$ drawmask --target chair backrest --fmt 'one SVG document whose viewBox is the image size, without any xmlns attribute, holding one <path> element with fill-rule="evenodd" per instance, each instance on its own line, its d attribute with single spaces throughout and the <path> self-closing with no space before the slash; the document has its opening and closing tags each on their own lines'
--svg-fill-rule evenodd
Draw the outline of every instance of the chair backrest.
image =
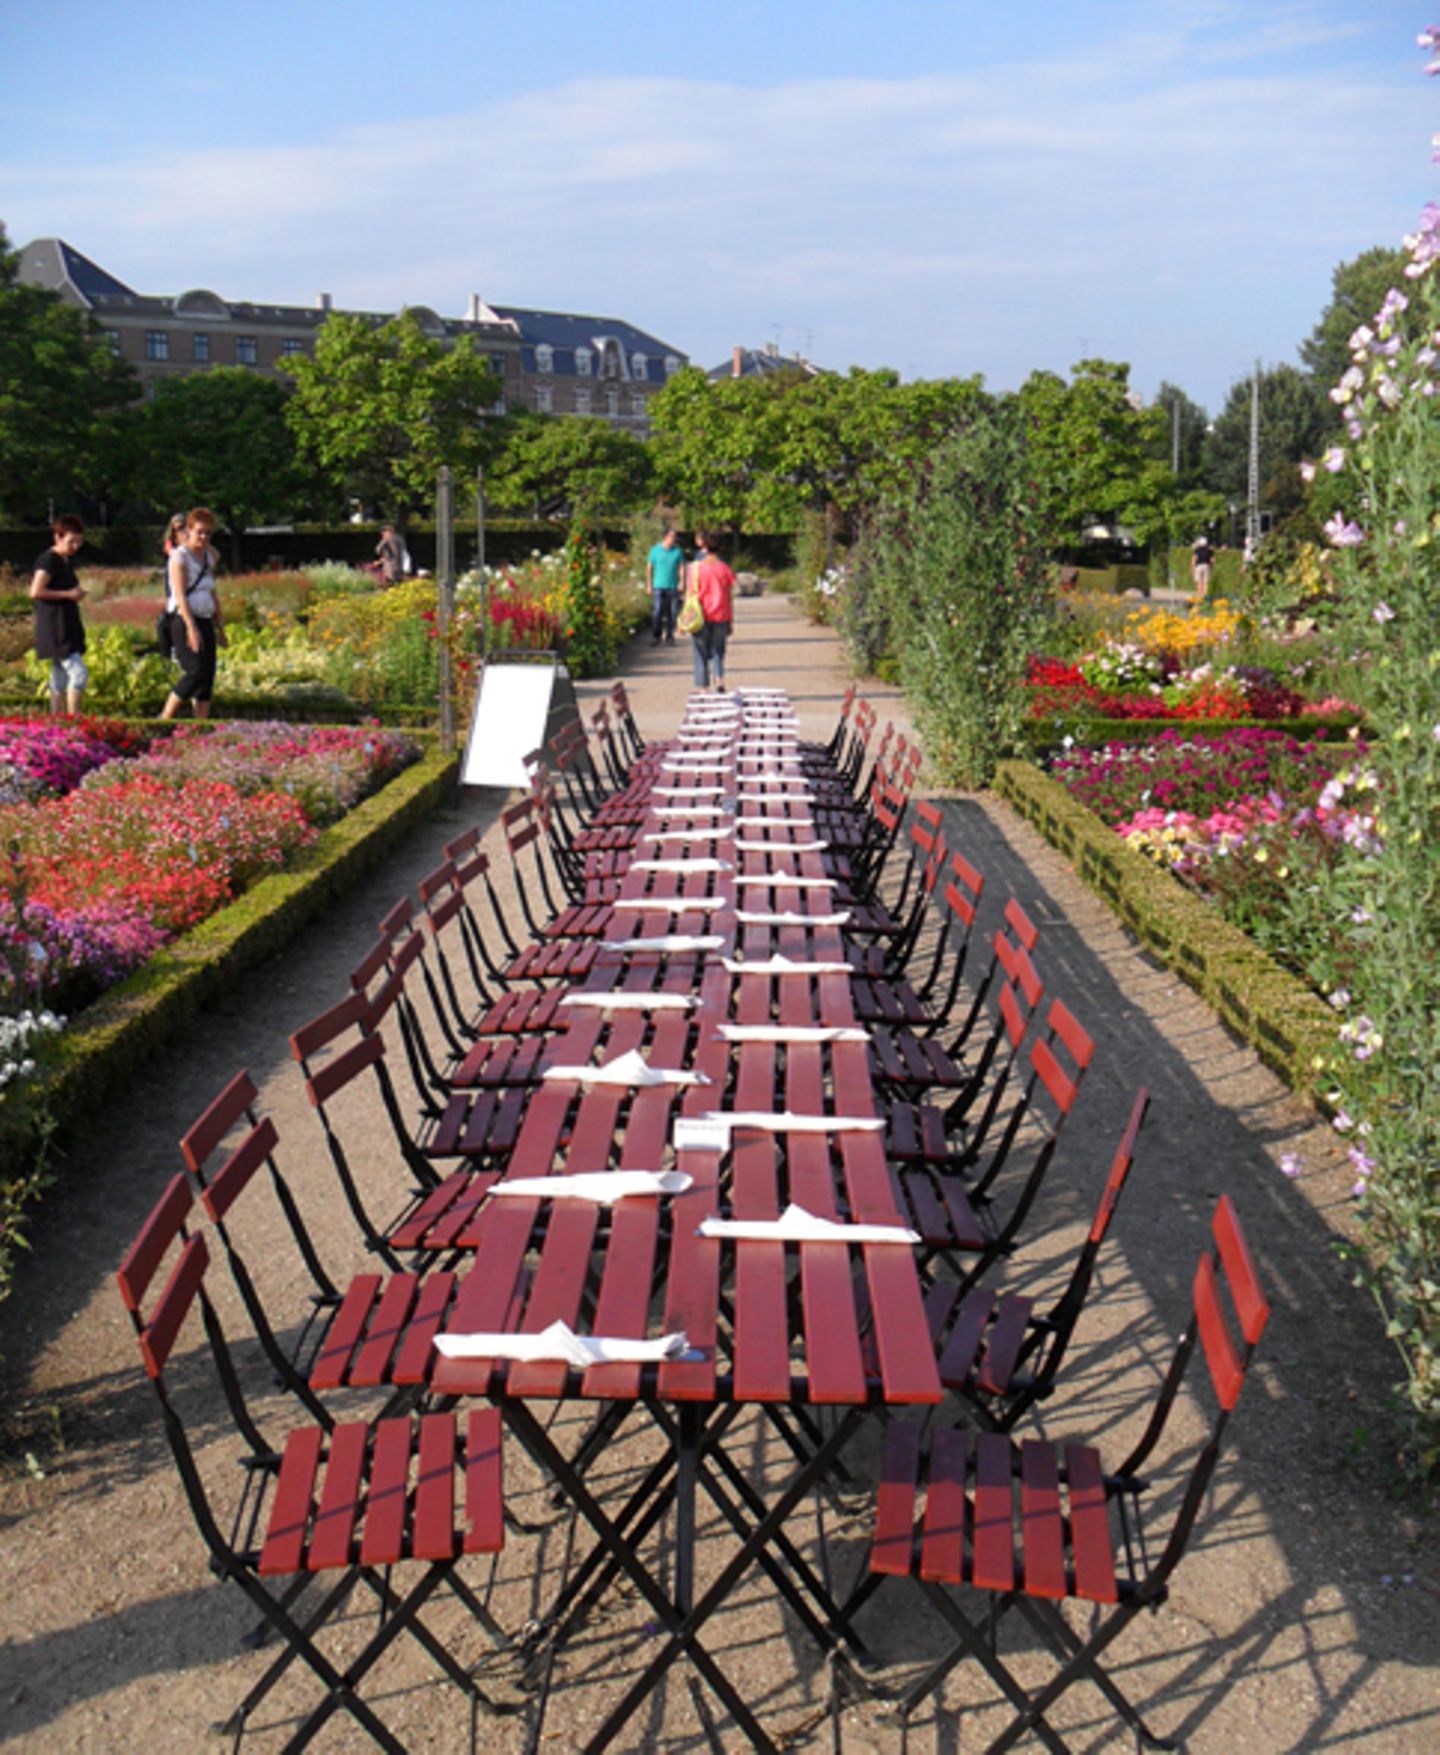
<svg viewBox="0 0 1440 1755">
<path fill-rule="evenodd" d="M 1192 1282 L 1191 1316 L 1160 1390 L 1146 1430 L 1119 1472 L 1132 1477 L 1142 1469 L 1163 1432 L 1189 1367 L 1197 1353 L 1204 1361 L 1216 1408 L 1208 1434 L 1197 1452 L 1175 1520 L 1163 1550 L 1137 1592 L 1141 1603 L 1158 1599 L 1183 1552 L 1209 1486 L 1228 1420 L 1238 1400 L 1256 1348 L 1269 1321 L 1270 1308 L 1232 1200 L 1222 1195 L 1212 1215 L 1210 1245 L 1198 1262 Z"/>
<path fill-rule="evenodd" d="M 254 1457 L 274 1454 L 250 1414 L 215 1305 L 209 1299 L 205 1283 L 211 1257 L 205 1235 L 191 1230 L 187 1222 L 193 1209 L 193 1194 L 179 1173 L 169 1183 L 117 1270 L 117 1286 L 134 1328 L 142 1363 L 159 1396 L 169 1440 L 198 1526 L 214 1553 L 227 1556 L 229 1550 L 219 1526 L 211 1514 L 202 1477 L 166 1382 L 166 1369 L 192 1310 L 199 1302 L 207 1338 L 230 1413 Z M 175 1263 L 153 1301 L 150 1295 L 167 1261 Z"/>
<path fill-rule="evenodd" d="M 277 1161 L 278 1131 L 272 1118 L 257 1116 L 258 1095 L 247 1070 L 237 1073 L 181 1139 L 181 1156 L 200 1193 L 201 1204 L 224 1249 L 232 1276 L 258 1339 L 279 1382 L 323 1424 L 331 1425 L 331 1416 L 311 1391 L 295 1360 L 304 1351 L 310 1331 L 339 1303 L 340 1294 L 322 1261 L 320 1251 L 301 1214 L 298 1202 Z M 238 1204 L 255 1185 L 262 1172 L 309 1280 L 309 1312 L 295 1348 L 289 1351 L 280 1342 L 232 1222 Z M 274 1225 L 260 1231 L 268 1257 L 274 1248 Z M 241 1138 L 227 1151 L 223 1145 L 238 1129 Z"/>
<path fill-rule="evenodd" d="M 514 869 L 521 909 L 527 924 L 536 938 L 543 935 L 545 923 L 561 911 L 550 884 L 544 853 L 546 827 L 544 802 L 533 795 L 519 799 L 501 811 L 501 824 Z M 526 863 L 521 859 L 528 849 L 530 878 L 527 883 Z"/>
<path fill-rule="evenodd" d="M 491 877 L 489 856 L 480 845 L 480 830 L 471 828 L 443 846 L 444 855 L 455 865 L 457 883 L 466 903 L 464 918 L 476 952 L 490 976 L 503 987 L 511 985 L 504 969 L 503 956 L 516 957 L 522 952 Z M 504 947 L 504 953 L 497 952 L 492 946 L 480 916 L 471 899 L 475 893 L 483 893 L 495 928 Z"/>
<path fill-rule="evenodd" d="M 292 1034 L 289 1047 L 304 1076 L 307 1097 L 317 1112 L 333 1166 L 366 1248 L 394 1268 L 401 1266 L 370 1211 L 350 1161 L 334 1111 L 334 1099 L 348 1087 L 367 1076 L 374 1081 L 402 1159 L 422 1189 L 434 1188 L 439 1179 L 415 1141 L 387 1070 L 384 1038 L 375 1026 L 372 1006 L 361 993 L 353 992 Z"/>
</svg>

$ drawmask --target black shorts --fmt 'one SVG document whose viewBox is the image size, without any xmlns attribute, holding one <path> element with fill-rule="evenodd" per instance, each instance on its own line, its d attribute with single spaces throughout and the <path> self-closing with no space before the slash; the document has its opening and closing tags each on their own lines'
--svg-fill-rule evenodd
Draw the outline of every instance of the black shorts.
<svg viewBox="0 0 1440 1755">
<path fill-rule="evenodd" d="M 217 667 L 217 637 L 214 619 L 196 616 L 195 624 L 200 634 L 200 650 L 191 651 L 183 619 L 176 613 L 171 615 L 171 636 L 173 653 L 181 668 L 181 676 L 173 683 L 173 692 L 180 699 L 209 704 L 212 697 Z"/>
</svg>

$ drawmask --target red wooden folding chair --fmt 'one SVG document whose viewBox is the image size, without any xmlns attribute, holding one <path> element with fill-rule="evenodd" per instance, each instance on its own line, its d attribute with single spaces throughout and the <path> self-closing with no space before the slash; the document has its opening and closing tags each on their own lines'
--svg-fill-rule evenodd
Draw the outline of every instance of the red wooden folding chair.
<svg viewBox="0 0 1440 1755">
<path fill-rule="evenodd" d="M 1009 1431 L 1029 1409 L 1052 1392 L 1092 1283 L 1096 1262 L 1132 1167 L 1136 1142 L 1148 1108 L 1150 1094 L 1141 1087 L 1111 1165 L 1093 1221 L 1062 1295 L 1048 1312 L 1036 1311 L 1034 1297 L 1014 1290 L 1001 1294 L 979 1285 L 965 1291 L 947 1280 L 933 1287 L 927 1303 L 940 1351 L 941 1377 L 947 1388 L 964 1398 L 989 1430 Z"/>
<path fill-rule="evenodd" d="M 848 1618 L 887 1576 L 912 1577 L 957 1636 L 954 1648 L 904 1692 L 899 1709 L 907 1716 L 966 1655 L 974 1659 L 1018 1710 L 1011 1724 L 988 1745 L 993 1755 L 1032 1732 L 1054 1751 L 1068 1746 L 1045 1716 L 1075 1681 L 1089 1679 L 1137 1735 L 1156 1748 L 1176 1746 L 1153 1732 L 1100 1660 L 1136 1613 L 1163 1604 L 1209 1487 L 1229 1420 L 1270 1310 L 1229 1196 L 1221 1198 L 1193 1280 L 1191 1314 L 1137 1446 L 1116 1466 L 1107 1464 L 1099 1447 L 1079 1442 L 1015 1441 L 999 1433 L 936 1432 L 925 1459 L 917 1427 L 896 1422 L 887 1435 L 866 1577 L 843 1610 Z M 1144 1512 L 1158 1474 L 1149 1467 L 1194 1358 L 1203 1359 L 1214 1407 L 1207 1431 L 1186 1465 L 1183 1447 L 1173 1452 L 1165 1499 L 1177 1507 L 1162 1541 L 1146 1538 Z M 1056 1662 L 1051 1679 L 1032 1692 L 1005 1663 L 992 1636 L 1008 1612 L 1016 1609 Z M 1088 1633 L 1078 1632 L 1062 1612 L 1067 1601 L 1090 1605 Z"/>
<path fill-rule="evenodd" d="M 285 1747 L 302 1748 L 338 1710 L 347 1714 L 383 1748 L 401 1754 L 405 1746 L 361 1695 L 362 1684 L 385 1652 L 403 1633 L 420 1646 L 473 1707 L 495 1708 L 459 1657 L 425 1624 L 420 1611 L 443 1584 L 488 1631 L 494 1624 L 458 1570 L 464 1558 L 498 1552 L 504 1537 L 500 1416 L 495 1408 L 292 1428 L 280 1444 L 268 1439 L 244 1395 L 225 1326 L 207 1287 L 211 1253 L 205 1236 L 186 1229 L 192 1200 L 183 1178 L 176 1176 L 128 1252 L 116 1278 L 136 1331 L 141 1358 L 159 1400 L 165 1431 L 191 1512 L 218 1575 L 237 1584 L 284 1645 L 224 1726 L 238 1741 L 255 1710 L 296 1660 L 307 1666 L 324 1690 Z M 213 1433 L 216 1380 L 242 1446 L 241 1488 L 218 1499 L 206 1457 L 191 1439 L 191 1429 Z M 325 1630 L 359 1582 L 373 1592 L 383 1612 L 354 1656 L 329 1656 Z M 177 1345 L 198 1312 L 215 1377 L 170 1369 Z M 317 1577 L 330 1581 L 322 1602 L 299 1609 L 299 1595 Z M 168 1259 L 175 1263 L 157 1296 L 150 1294 Z M 403 1592 L 395 1587 L 398 1567 L 411 1578 Z"/>
</svg>

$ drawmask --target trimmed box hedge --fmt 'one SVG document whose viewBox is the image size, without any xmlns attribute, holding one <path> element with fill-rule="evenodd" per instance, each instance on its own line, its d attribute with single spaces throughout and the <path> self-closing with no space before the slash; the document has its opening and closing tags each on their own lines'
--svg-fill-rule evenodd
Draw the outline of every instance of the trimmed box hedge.
<svg viewBox="0 0 1440 1755">
<path fill-rule="evenodd" d="M 1297 1093 L 1326 1108 L 1316 1083 L 1336 1039 L 1337 1019 L 1319 997 L 1204 901 L 1123 840 L 1053 778 L 1026 760 L 1000 762 L 993 787 L 1072 862 L 1079 876 L 1108 903 L 1141 944 L 1205 998 L 1227 1026 Z"/>
</svg>

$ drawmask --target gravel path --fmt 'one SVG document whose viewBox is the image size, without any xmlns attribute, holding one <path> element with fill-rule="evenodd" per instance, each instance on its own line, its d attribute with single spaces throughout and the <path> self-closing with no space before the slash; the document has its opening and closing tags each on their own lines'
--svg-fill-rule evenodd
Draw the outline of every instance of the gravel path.
<svg viewBox="0 0 1440 1755">
<path fill-rule="evenodd" d="M 1062 1391 L 1045 1413 L 1046 1431 L 1098 1430 L 1116 1446 L 1135 1430 L 1180 1323 L 1208 1213 L 1221 1190 L 1235 1197 L 1275 1311 L 1203 1521 L 1165 1609 L 1134 1624 L 1112 1655 L 1122 1682 L 1159 1728 L 1195 1751 L 1432 1750 L 1440 1745 L 1440 1579 L 1434 1518 L 1399 1490 L 1387 1466 L 1385 1396 L 1399 1364 L 1335 1247 L 1351 1230 L 1344 1165 L 1329 1135 L 1173 976 L 1153 965 L 1032 829 L 992 798 L 947 798 L 948 831 L 988 878 L 981 927 L 987 935 L 1012 889 L 1041 924 L 1040 972 L 1097 1036 L 1097 1057 L 1015 1276 L 1054 1281 L 1082 1233 L 1137 1083 L 1155 1094 L 1149 1125 Z M 127 1105 L 94 1123 L 45 1202 L 0 1331 L 10 1436 L 0 1474 L 0 1740 L 37 1751 L 193 1750 L 254 1677 L 260 1659 L 238 1646 L 249 1620 L 239 1599 L 207 1576 L 113 1284 L 113 1268 L 178 1161 L 177 1138 L 238 1067 L 248 1066 L 338 1267 L 354 1263 L 346 1221 L 317 1153 L 318 1133 L 285 1048 L 289 1032 L 339 998 L 383 911 L 438 862 L 440 846 L 470 821 L 493 826 L 499 795 L 485 792 L 429 824 L 285 955 L 252 976 L 137 1084 Z M 848 1698 L 762 1581 L 752 1578 L 714 1625 L 713 1649 L 777 1739 L 797 1749 L 898 1750 L 897 1725 L 875 1702 Z M 730 662 L 731 682 L 788 688 L 808 737 L 829 735 L 845 680 L 837 642 L 778 598 L 742 601 Z M 557 1664 L 541 1747 L 576 1747 L 643 1657 L 654 1632 L 635 1603 L 620 1597 Z M 513 1538 L 494 1573 L 492 1603 L 505 1626 L 520 1627 L 566 1559 L 567 1523 L 519 1462 L 506 1485 L 533 1534 Z M 670 1751 L 741 1746 L 716 1703 L 678 1670 L 617 1746 Z M 382 1713 L 415 1750 L 466 1747 L 450 1695 L 400 1653 L 383 1676 Z M 910 1748 L 928 1753 L 978 1746 L 1002 1721 L 965 1665 L 911 1725 Z M 684 646 L 654 650 L 645 639 L 628 649 L 625 677 L 644 730 L 662 735 L 675 725 L 690 685 Z M 892 1683 L 942 1641 L 921 1601 L 892 1583 L 863 1621 Z M 844 1581 L 863 1559 L 862 1521 L 827 1503 L 798 1518 L 791 1534 Z M 487 1686 L 522 1710 L 479 1723 L 479 1748 L 523 1749 L 532 1721 L 514 1664 L 487 1661 Z M 1077 1688 L 1055 1717 L 1080 1751 L 1126 1747 L 1098 1696 Z M 305 1686 L 268 1701 L 246 1747 L 277 1750 Z M 645 1463 L 647 1436 L 634 1431 L 608 1451 L 601 1466 L 617 1485 Z M 776 1462 L 758 1420 L 739 1433 L 735 1453 L 761 1475 Z M 316 1741 L 322 1749 L 356 1748 L 359 1733 L 341 1720 Z M 264 1290 L 279 1304 L 293 1287 L 277 1250 Z M 866 688 L 884 718 L 904 714 L 892 690 Z M 1277 1168 L 1282 1151 L 1299 1151 L 1306 1173 L 1291 1182 Z M 227 1450 L 219 1409 L 206 1456 Z M 485 1642 L 456 1624 L 451 1631 L 484 1659 Z"/>
</svg>

